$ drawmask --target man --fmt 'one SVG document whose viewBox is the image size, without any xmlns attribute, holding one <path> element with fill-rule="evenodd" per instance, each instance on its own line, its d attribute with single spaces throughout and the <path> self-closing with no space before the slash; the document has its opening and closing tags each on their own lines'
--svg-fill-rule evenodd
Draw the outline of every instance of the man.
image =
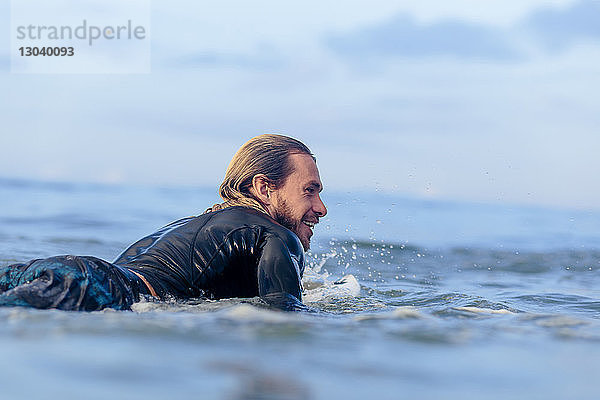
<svg viewBox="0 0 600 400">
<path fill-rule="evenodd" d="M 301 302 L 302 291 L 301 280 L 304 269 L 304 253 L 309 247 L 314 227 L 327 212 L 320 196 L 322 185 L 314 156 L 304 144 L 292 138 L 280 135 L 266 134 L 251 139 L 238 150 L 228 167 L 219 191 L 224 202 L 213 206 L 200 216 L 181 219 L 138 241 L 125 250 L 112 264 L 94 257 L 58 256 L 0 268 L 0 306 L 22 306 L 92 311 L 106 308 L 127 309 L 142 296 L 149 296 L 163 300 L 204 297 L 212 299 L 259 296 L 270 305 L 286 310 L 307 309 Z"/>
</svg>

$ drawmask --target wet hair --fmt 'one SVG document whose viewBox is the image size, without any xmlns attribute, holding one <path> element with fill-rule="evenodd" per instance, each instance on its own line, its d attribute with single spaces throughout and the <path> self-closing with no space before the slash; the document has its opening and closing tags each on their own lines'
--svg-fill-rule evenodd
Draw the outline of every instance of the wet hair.
<svg viewBox="0 0 600 400">
<path fill-rule="evenodd" d="M 244 206 L 253 208 L 266 212 L 264 205 L 251 195 L 252 181 L 255 175 L 261 174 L 265 175 L 268 182 L 275 189 L 281 187 L 289 175 L 294 172 L 289 156 L 293 154 L 306 154 L 310 156 L 316 161 L 316 159 L 308 147 L 296 139 L 287 136 L 276 134 L 263 134 L 249 140 L 238 150 L 232 159 L 226 171 L 224 179 L 219 188 L 219 194 L 225 203 L 217 204 L 206 211 L 214 211 L 231 206 Z"/>
</svg>

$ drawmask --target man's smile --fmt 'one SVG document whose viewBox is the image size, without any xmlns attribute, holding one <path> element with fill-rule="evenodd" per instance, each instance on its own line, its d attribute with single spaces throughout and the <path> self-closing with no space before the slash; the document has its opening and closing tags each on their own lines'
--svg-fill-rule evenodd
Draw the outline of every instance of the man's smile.
<svg viewBox="0 0 600 400">
<path fill-rule="evenodd" d="M 313 229 L 314 227 L 318 222 L 318 220 L 316 221 L 303 220 L 302 222 L 310 228 Z"/>
</svg>

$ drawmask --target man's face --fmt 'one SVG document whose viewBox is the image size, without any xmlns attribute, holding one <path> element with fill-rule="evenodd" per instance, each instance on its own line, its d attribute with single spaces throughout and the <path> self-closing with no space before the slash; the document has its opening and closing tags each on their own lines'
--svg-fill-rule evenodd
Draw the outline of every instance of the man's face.
<svg viewBox="0 0 600 400">
<path fill-rule="evenodd" d="M 320 197 L 322 185 L 317 167 L 312 157 L 306 154 L 293 154 L 289 156 L 289 160 L 293 167 L 293 171 L 287 178 L 282 186 L 274 191 L 272 196 L 273 216 L 277 222 L 291 230 L 298 236 L 305 250 L 309 249 L 314 226 L 328 212 Z"/>
</svg>

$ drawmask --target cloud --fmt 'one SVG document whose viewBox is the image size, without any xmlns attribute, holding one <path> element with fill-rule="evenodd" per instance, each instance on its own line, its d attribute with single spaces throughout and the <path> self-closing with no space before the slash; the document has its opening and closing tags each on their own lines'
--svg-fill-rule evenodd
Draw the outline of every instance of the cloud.
<svg viewBox="0 0 600 400">
<path fill-rule="evenodd" d="M 533 11 L 509 29 L 497 27 L 455 19 L 447 19 L 428 24 L 418 24 L 410 15 L 401 14 L 380 24 L 362 28 L 348 33 L 331 34 L 325 38 L 325 45 L 336 54 L 357 63 L 364 64 L 378 59 L 391 58 L 426 59 L 430 58 L 451 57 L 464 60 L 476 60 L 496 62 L 510 61 L 522 61 L 530 58 L 522 44 L 531 44 L 536 47 L 542 46 L 541 51 L 565 50 L 585 40 L 592 40 L 600 38 L 600 3 L 596 0 L 582 0 L 567 7 L 559 8 L 544 7 Z"/>
<path fill-rule="evenodd" d="M 586 40 L 600 39 L 600 3 L 596 0 L 585 0 L 574 3 L 570 7 L 562 9 L 552 8 L 546 8 L 540 9 L 532 13 L 524 20 L 522 25 L 524 29 L 532 33 L 537 39 L 542 41 L 549 49 L 556 49 L 561 50 Z"/>
<path fill-rule="evenodd" d="M 251 70 L 261 70 L 261 71 L 278 69 L 286 65 L 286 60 L 278 50 L 271 46 L 267 45 L 259 45 L 254 52 L 245 53 L 209 50 L 199 51 L 175 59 L 175 64 L 180 67 L 214 67 L 237 68 Z"/>
<path fill-rule="evenodd" d="M 326 39 L 326 45 L 339 55 L 352 58 L 373 57 L 388 57 L 392 56 L 412 58 L 421 58 L 447 56 L 465 59 L 478 59 L 498 61 L 514 60 L 520 57 L 519 53 L 502 31 L 482 25 L 455 20 L 446 20 L 427 25 L 416 23 L 410 16 L 403 14 L 380 25 L 366 28 L 348 34 L 332 35 Z"/>
</svg>

